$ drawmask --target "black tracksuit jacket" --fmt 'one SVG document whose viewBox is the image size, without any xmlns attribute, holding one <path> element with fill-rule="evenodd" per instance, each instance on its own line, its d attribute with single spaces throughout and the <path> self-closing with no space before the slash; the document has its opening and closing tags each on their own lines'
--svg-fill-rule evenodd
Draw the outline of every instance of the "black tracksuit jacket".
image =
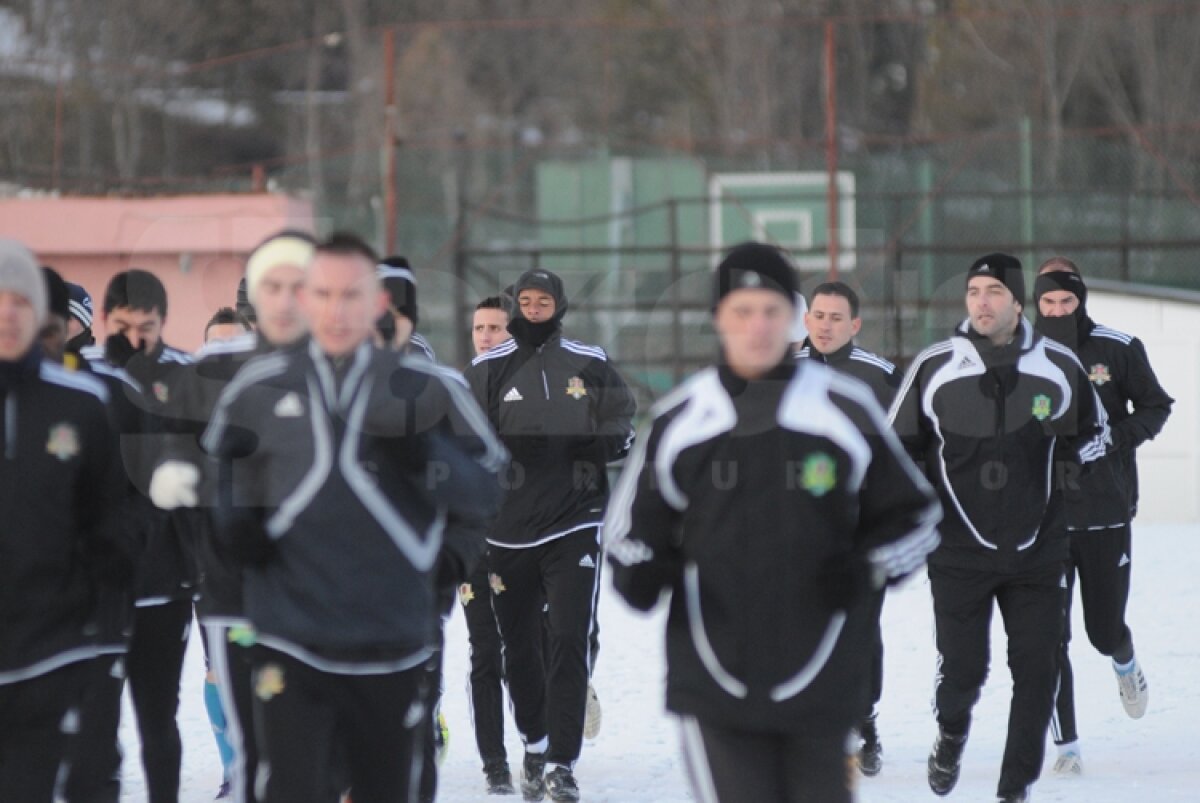
<svg viewBox="0 0 1200 803">
<path fill-rule="evenodd" d="M 796 733 L 826 727 L 848 730 L 863 714 L 871 640 L 871 613 L 865 590 L 847 610 L 831 601 L 825 583 L 829 565 L 858 559 L 886 578 L 898 579 L 918 569 L 938 541 L 936 526 L 940 513 L 933 491 L 900 446 L 867 385 L 814 362 L 788 360 L 764 380 L 746 383 L 721 367 L 703 370 L 658 403 L 616 486 L 606 526 L 606 542 L 616 590 L 638 609 L 652 608 L 663 590 L 673 590 L 667 627 L 668 709 L 732 728 L 757 732 Z"/>
<path fill-rule="evenodd" d="M 1136 447 L 1159 434 L 1170 414 L 1174 401 L 1161 386 L 1151 366 L 1143 344 L 1137 338 L 1085 319 L 1080 322 L 1081 338 L 1074 349 L 1108 415 L 1112 441 L 1105 456 L 1089 471 L 1067 476 L 1063 486 L 1066 526 L 1069 531 L 1100 530 L 1128 525 L 1137 512 L 1138 484 L 1135 456 Z"/>
<path fill-rule="evenodd" d="M 22 681 L 97 655 L 107 635 L 97 617 L 103 610 L 98 601 L 107 585 L 121 589 L 132 569 L 121 525 L 126 497 L 116 435 L 108 420 L 106 388 L 95 378 L 43 360 L 35 353 L 22 362 L 22 375 L 0 382 L 0 414 L 3 451 L 0 455 L 0 685 Z"/>
<path fill-rule="evenodd" d="M 161 440 L 159 436 L 147 437 L 151 431 L 141 387 L 127 372 L 102 360 L 90 361 L 72 354 L 63 363 L 74 370 L 86 372 L 105 385 L 108 392 L 109 422 L 119 438 L 119 463 L 126 496 L 119 528 L 127 551 L 135 566 L 139 565 L 147 547 L 147 539 L 152 532 L 157 532 L 162 516 L 145 494 L 151 478 L 155 453 Z M 132 630 L 135 592 L 134 583 L 135 577 L 132 573 L 125 587 L 109 585 L 102 588 L 101 639 L 103 653 L 122 653 L 126 651 Z"/>
<path fill-rule="evenodd" d="M 178 399 L 170 408 L 174 431 L 170 438 L 172 444 L 158 457 L 189 462 L 200 470 L 202 479 L 198 489 L 200 509 L 175 511 L 178 517 L 186 519 L 193 534 L 198 576 L 197 613 L 204 623 L 230 625 L 244 623 L 241 565 L 227 550 L 221 549 L 213 531 L 212 515 L 216 500 L 216 464 L 202 449 L 199 440 L 210 420 L 221 393 L 242 367 L 253 358 L 274 351 L 270 343 L 257 334 L 247 334 L 230 340 L 208 343 L 196 355 L 196 361 L 186 367 Z"/>
<path fill-rule="evenodd" d="M 850 342 L 831 354 L 823 354 L 813 346 L 808 338 L 794 356 L 798 359 L 811 359 L 825 364 L 866 383 L 871 389 L 880 405 L 886 410 L 890 406 L 900 382 L 901 377 L 891 362 Z"/>
<path fill-rule="evenodd" d="M 542 346 L 535 347 L 516 337 L 475 358 L 464 374 L 478 403 L 513 457 L 505 483 L 507 492 L 502 510 L 488 539 L 494 545 L 519 548 L 537 545 L 577 530 L 600 525 L 609 493 L 605 465 L 626 455 L 633 440 L 632 418 L 637 408 L 633 395 L 602 349 L 563 338 L 560 331 L 550 336 Z"/>
<path fill-rule="evenodd" d="M 435 576 L 463 578 L 484 549 L 483 536 L 499 503 L 495 476 L 507 457 L 465 389 L 446 379 L 442 368 L 363 345 L 336 366 L 310 341 L 305 348 L 267 354 L 248 362 L 222 394 L 202 443 L 232 481 L 218 488 L 217 533 L 229 549 L 245 558 L 245 611 L 264 645 L 284 652 L 320 670 L 348 674 L 400 671 L 418 665 L 436 642 Z"/>
<path fill-rule="evenodd" d="M 131 386 L 125 391 L 128 401 L 140 408 L 142 432 L 135 436 L 123 433 L 123 452 L 129 457 L 131 448 L 138 452 L 137 465 L 130 476 L 143 497 L 134 507 L 139 511 L 129 526 L 142 529 L 145 545 L 138 559 L 134 591 L 138 607 L 191 599 L 195 593 L 196 568 L 193 550 L 195 535 L 187 513 L 158 511 L 148 500 L 149 480 L 160 455 L 168 448 L 176 419 L 173 409 L 182 401 L 189 366 L 193 361 L 191 355 L 160 342 L 152 351 L 137 355 L 121 368 L 142 391 L 138 395 Z M 84 348 L 81 353 L 96 373 L 109 373 L 117 369 L 105 360 L 104 348 L 98 344 Z"/>
<path fill-rule="evenodd" d="M 1061 439 L 1062 452 L 1084 466 L 1103 456 L 1108 435 L 1107 419 L 1079 362 L 1069 349 L 1036 333 L 1023 317 L 1013 341 L 998 349 L 963 322 L 949 340 L 937 343 L 918 355 L 909 369 L 889 414 L 896 432 L 914 458 L 921 459 L 940 496 L 946 514 L 941 527 L 942 543 L 928 561 L 932 564 L 1005 572 L 1023 571 L 1066 559 L 1068 546 L 1062 530 L 1062 504 L 1055 473 L 1075 468 L 1055 466 L 1056 447 Z"/>
</svg>

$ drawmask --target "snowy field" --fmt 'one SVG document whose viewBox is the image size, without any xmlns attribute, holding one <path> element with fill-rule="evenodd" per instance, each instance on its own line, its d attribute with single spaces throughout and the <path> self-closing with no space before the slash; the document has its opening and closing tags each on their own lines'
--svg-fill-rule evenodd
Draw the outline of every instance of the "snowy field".
<svg viewBox="0 0 1200 803">
<path fill-rule="evenodd" d="M 1044 776 L 1034 790 L 1034 800 L 1098 803 L 1193 803 L 1200 800 L 1200 739 L 1196 738 L 1200 709 L 1200 528 L 1193 526 L 1135 526 L 1134 580 L 1129 619 L 1151 690 L 1149 713 L 1139 721 L 1128 720 L 1121 707 L 1111 666 L 1088 646 L 1077 605 L 1074 620 L 1078 718 L 1083 750 L 1084 776 L 1067 780 L 1051 775 L 1055 752 L 1049 741 Z M 633 613 L 606 587 L 601 604 L 601 651 L 594 681 L 605 712 L 602 733 L 585 748 L 576 770 L 585 803 L 640 801 L 670 803 L 692 799 L 683 779 L 676 726 L 663 709 L 662 610 L 648 616 Z M 880 726 L 885 765 L 880 776 L 860 782 L 859 803 L 935 800 L 925 781 L 925 762 L 936 731 L 929 708 L 935 655 L 928 581 L 920 574 L 890 596 L 884 610 L 886 669 Z M 468 665 L 465 623 L 457 612 L 447 631 L 445 711 L 451 732 L 450 750 L 443 769 L 439 802 L 488 800 L 470 726 L 465 688 Z M 959 784 L 948 800 L 993 801 L 1011 692 L 1003 648 L 1003 630 L 997 612 L 993 632 L 993 672 L 978 706 Z M 184 744 L 182 803 L 211 801 L 219 783 L 220 767 L 202 703 L 203 657 L 194 638 L 185 669 L 180 721 Z M 122 732 L 126 748 L 124 801 L 145 801 L 135 733 L 127 723 Z M 510 722 L 508 744 L 511 765 L 519 766 L 522 747 Z"/>
</svg>

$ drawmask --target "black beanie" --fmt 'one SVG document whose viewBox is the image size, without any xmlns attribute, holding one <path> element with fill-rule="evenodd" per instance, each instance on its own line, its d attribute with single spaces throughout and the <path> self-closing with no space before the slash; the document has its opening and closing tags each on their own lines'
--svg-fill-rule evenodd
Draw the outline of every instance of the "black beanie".
<svg viewBox="0 0 1200 803">
<path fill-rule="evenodd" d="M 71 318 L 70 307 L 70 292 L 67 284 L 55 270 L 47 266 L 43 266 L 42 270 L 47 286 L 47 308 L 50 313 L 60 316 L 65 322 Z"/>
<path fill-rule="evenodd" d="M 987 276 L 998 280 L 1008 288 L 1017 302 L 1024 306 L 1026 302 L 1025 293 L 1025 283 L 1021 263 L 1017 258 L 1007 254 L 999 253 L 992 253 L 979 258 L 971 266 L 967 273 L 966 281 L 968 285 L 972 279 L 978 276 Z"/>
<path fill-rule="evenodd" d="M 773 290 L 785 296 L 790 304 L 795 306 L 797 291 L 795 273 L 789 261 L 779 249 L 773 246 L 756 242 L 747 242 L 738 245 L 729 250 L 716 268 L 714 287 L 714 308 L 729 293 L 739 289 L 760 289 Z"/>
<path fill-rule="evenodd" d="M 1087 287 L 1080 275 L 1071 271 L 1047 271 L 1035 277 L 1034 298 L 1035 305 L 1045 293 L 1060 290 L 1066 290 L 1078 297 L 1080 308 L 1085 308 L 1087 301 Z"/>
<path fill-rule="evenodd" d="M 410 320 L 415 328 L 419 322 L 416 279 L 410 264 L 406 257 L 397 255 L 385 258 L 377 267 L 377 273 L 390 299 L 390 307 Z"/>
</svg>

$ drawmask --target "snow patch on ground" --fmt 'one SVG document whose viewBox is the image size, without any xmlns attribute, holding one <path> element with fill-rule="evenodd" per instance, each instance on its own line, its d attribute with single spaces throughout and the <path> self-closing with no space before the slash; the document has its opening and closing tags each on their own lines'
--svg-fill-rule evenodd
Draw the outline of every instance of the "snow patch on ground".
<svg viewBox="0 0 1200 803">
<path fill-rule="evenodd" d="M 1200 630 L 1194 618 L 1200 610 L 1200 528 L 1193 526 L 1135 526 L 1134 578 L 1128 618 L 1151 689 L 1150 707 L 1143 720 L 1129 720 L 1122 710 L 1110 664 L 1087 644 L 1078 603 L 1074 610 L 1074 660 L 1084 776 L 1070 780 L 1053 777 L 1054 748 L 1049 739 L 1044 774 L 1034 793 L 1039 803 L 1054 801 L 1190 803 L 1200 798 L 1200 740 L 1193 738 L 1200 712 Z M 676 725 L 663 709 L 663 610 L 642 616 L 625 607 L 607 584 L 601 597 L 601 650 L 594 680 L 605 713 L 602 733 L 586 747 L 575 771 L 586 803 L 677 802 L 693 800 L 684 780 Z M 930 706 L 935 658 L 928 582 L 921 573 L 890 594 L 884 609 L 885 687 L 879 720 L 885 760 L 882 774 L 859 784 L 859 803 L 897 803 L 934 798 L 925 781 L 925 763 L 935 732 Z M 488 800 L 470 725 L 466 683 L 469 666 L 465 622 L 457 611 L 447 629 L 445 712 L 451 732 L 450 752 L 443 767 L 439 800 L 448 803 Z M 949 800 L 993 800 L 1004 740 L 1011 684 L 1005 660 L 1003 628 L 998 612 L 993 625 L 993 667 L 975 716 L 959 784 Z M 211 801 L 220 780 L 220 766 L 202 702 L 203 657 L 194 638 L 186 661 L 179 721 L 184 743 L 181 803 Z M 145 800 L 135 730 L 128 714 L 121 729 L 126 751 L 124 803 Z M 511 766 L 518 771 L 522 749 L 510 719 L 507 742 Z"/>
</svg>

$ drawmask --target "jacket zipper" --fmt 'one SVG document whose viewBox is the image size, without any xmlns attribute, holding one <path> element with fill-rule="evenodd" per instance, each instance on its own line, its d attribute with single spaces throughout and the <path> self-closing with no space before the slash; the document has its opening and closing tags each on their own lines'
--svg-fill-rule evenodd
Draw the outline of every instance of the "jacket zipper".
<svg viewBox="0 0 1200 803">
<path fill-rule="evenodd" d="M 1005 395 L 1003 381 L 997 373 L 995 390 L 996 396 L 996 429 L 995 436 L 996 450 L 992 458 L 998 461 L 1002 467 L 1007 467 L 1003 458 L 1003 454 L 1006 420 L 1006 403 L 1007 399 Z M 999 548 L 1001 540 L 992 535 Z"/>
<path fill-rule="evenodd" d="M 542 378 L 545 397 L 546 402 L 550 400 L 550 396 L 548 386 L 548 381 L 545 370 L 545 365 L 543 347 L 538 347 L 539 363 Z"/>
<path fill-rule="evenodd" d="M 996 430 L 995 434 L 997 439 L 998 444 L 1001 443 L 1004 435 L 1006 419 L 1005 401 L 1003 382 L 997 377 L 995 382 L 995 386 L 997 399 Z"/>
</svg>

